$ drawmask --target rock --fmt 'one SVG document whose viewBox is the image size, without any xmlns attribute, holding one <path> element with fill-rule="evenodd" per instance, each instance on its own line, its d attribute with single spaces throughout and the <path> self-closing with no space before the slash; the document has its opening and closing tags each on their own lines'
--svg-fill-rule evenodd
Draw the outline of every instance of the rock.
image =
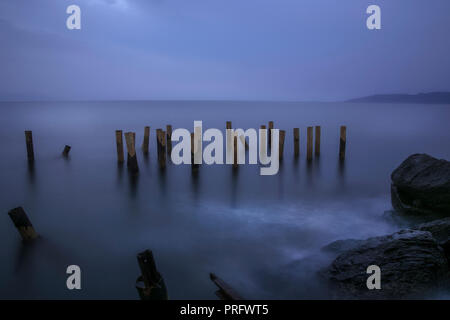
<svg viewBox="0 0 450 320">
<path fill-rule="evenodd" d="M 340 254 L 322 274 L 330 281 L 338 298 L 388 299 L 419 297 L 428 291 L 447 283 L 448 275 L 448 262 L 442 249 L 429 231 L 411 230 L 405 230 L 386 236 L 370 238 L 361 242 L 354 248 Z M 365 272 L 370 265 L 378 265 L 381 269 L 381 290 L 368 290 L 366 283 L 369 274 Z"/>
<path fill-rule="evenodd" d="M 414 154 L 409 157 L 392 173 L 391 178 L 392 182 L 391 187 L 391 194 L 392 204 L 395 210 L 402 213 L 418 215 L 441 214 L 446 216 L 450 216 L 450 162 L 445 160 L 439 160 L 425 154 Z"/>
<path fill-rule="evenodd" d="M 444 218 L 446 219 L 434 220 L 434 221 L 418 225 L 419 226 L 412 228 L 414 229 L 422 231 L 429 231 L 439 244 L 441 242 L 446 242 L 450 237 L 450 218 Z"/>
</svg>

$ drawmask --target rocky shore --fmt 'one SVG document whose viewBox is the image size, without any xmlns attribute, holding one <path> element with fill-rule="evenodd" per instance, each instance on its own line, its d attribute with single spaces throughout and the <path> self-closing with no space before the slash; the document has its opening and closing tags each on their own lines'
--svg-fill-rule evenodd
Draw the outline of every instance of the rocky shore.
<svg viewBox="0 0 450 320">
<path fill-rule="evenodd" d="M 401 230 L 393 234 L 361 240 L 349 239 L 334 241 L 321 249 L 334 257 L 332 263 L 320 273 L 330 284 L 335 296 L 340 298 L 359 299 L 393 299 L 420 298 L 429 292 L 437 289 L 448 290 L 450 286 L 450 162 L 445 160 L 439 160 L 425 154 L 414 154 L 407 158 L 391 175 L 391 197 L 395 215 L 400 215 L 404 218 L 415 218 L 419 217 L 428 222 L 414 225 L 407 229 Z M 369 290 L 365 282 L 369 276 L 366 271 L 369 265 L 376 265 L 381 268 L 381 290 Z"/>
</svg>

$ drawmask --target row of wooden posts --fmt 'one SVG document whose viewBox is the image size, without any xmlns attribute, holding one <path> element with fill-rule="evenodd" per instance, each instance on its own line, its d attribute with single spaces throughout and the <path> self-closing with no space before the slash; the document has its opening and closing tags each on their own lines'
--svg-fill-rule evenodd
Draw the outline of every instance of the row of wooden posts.
<svg viewBox="0 0 450 320">
<path fill-rule="evenodd" d="M 156 129 L 157 154 L 160 168 L 165 168 L 166 164 L 166 153 L 170 158 L 172 150 L 172 126 L 167 124 L 166 131 L 160 129 Z M 136 174 L 139 170 L 136 154 L 135 141 L 135 132 L 125 132 L 125 137 L 127 149 L 127 165 L 130 170 Z M 124 163 L 123 130 L 116 130 L 116 138 L 118 162 Z M 346 138 L 346 126 L 340 126 L 340 135 L 339 160 L 345 160 Z M 313 157 L 313 126 L 307 127 L 307 160 L 311 161 Z M 316 157 L 320 157 L 321 130 L 321 126 L 315 126 L 315 136 L 314 153 Z M 294 156 L 297 157 L 300 155 L 300 128 L 293 128 L 294 148 Z M 144 138 L 142 147 L 144 155 L 148 155 L 149 151 L 149 145 L 150 127 L 146 126 L 144 130 Z M 279 130 L 279 159 L 283 160 L 285 138 L 286 134 L 286 130 Z M 193 169 L 197 169 L 199 164 L 194 164 L 194 133 L 191 133 L 191 162 Z M 233 165 L 236 168 L 238 164 L 237 155 L 237 151 L 238 137 L 235 135 L 233 139 L 234 154 Z M 274 129 L 273 120 L 268 123 L 268 147 L 271 148 L 271 129 Z M 232 125 L 231 121 L 226 121 L 226 129 L 232 129 Z M 241 141 L 248 150 L 248 145 L 243 136 L 241 136 Z M 261 125 L 261 129 L 266 129 L 266 125 Z"/>
<path fill-rule="evenodd" d="M 162 276 L 157 269 L 153 254 L 151 250 L 145 250 L 137 255 L 138 264 L 142 274 L 136 280 L 136 286 L 139 296 L 142 300 L 168 300 L 168 291 L 166 285 Z M 33 242 L 39 237 L 26 213 L 22 207 L 18 207 L 9 211 L 8 214 L 19 233 L 24 243 L 29 244 Z M 212 273 L 210 275 L 211 280 L 218 288 L 216 295 L 223 300 L 242 300 L 243 298 L 232 288 L 224 281 Z"/>
<path fill-rule="evenodd" d="M 160 129 L 156 129 L 157 155 L 160 168 L 165 168 L 167 155 L 171 158 L 172 148 L 172 126 L 167 124 L 166 131 Z M 136 153 L 136 136 L 135 132 L 125 132 L 125 136 L 127 151 L 127 165 L 130 171 L 136 174 L 139 170 Z M 122 130 L 116 130 L 117 157 L 119 163 L 124 163 L 123 133 Z M 346 138 L 346 126 L 340 126 L 340 136 L 339 159 L 345 160 Z M 25 131 L 28 160 L 34 162 L 34 152 L 32 131 Z M 313 157 L 313 126 L 307 127 L 307 160 L 311 161 Z M 300 156 L 300 128 L 293 128 L 294 150 L 294 157 Z M 314 153 L 316 157 L 320 156 L 321 130 L 321 126 L 315 126 L 315 136 Z M 150 127 L 146 126 L 144 130 L 144 138 L 142 148 L 144 155 L 149 155 L 150 131 Z M 286 130 L 279 130 L 279 160 L 283 159 Z M 237 152 L 238 137 L 235 135 L 233 139 L 234 151 L 233 167 L 238 167 Z M 194 133 L 191 133 L 191 161 L 193 169 L 198 169 L 199 165 L 194 163 Z M 268 125 L 268 147 L 271 148 L 271 129 L 274 129 L 274 124 L 271 120 Z M 67 157 L 71 149 L 67 144 L 62 152 L 63 156 Z M 232 129 L 232 125 L 231 121 L 226 121 L 226 129 Z M 242 135 L 240 139 L 248 150 L 248 145 Z M 261 125 L 261 129 L 266 129 L 266 125 Z"/>
</svg>

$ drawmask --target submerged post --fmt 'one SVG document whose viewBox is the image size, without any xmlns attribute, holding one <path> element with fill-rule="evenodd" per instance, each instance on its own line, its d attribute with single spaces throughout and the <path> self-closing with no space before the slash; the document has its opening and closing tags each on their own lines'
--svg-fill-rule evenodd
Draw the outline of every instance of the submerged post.
<svg viewBox="0 0 450 320">
<path fill-rule="evenodd" d="M 34 161 L 34 151 L 33 144 L 32 131 L 25 131 L 26 142 L 27 152 L 28 161 Z"/>
<path fill-rule="evenodd" d="M 119 163 L 123 163 L 124 161 L 123 140 L 123 135 L 122 130 L 116 130 L 116 137 L 117 153 L 118 161 Z"/>
<path fill-rule="evenodd" d="M 149 153 L 149 145 L 150 127 L 148 126 L 146 126 L 144 130 L 144 138 L 142 147 L 144 155 Z"/>
<path fill-rule="evenodd" d="M 19 232 L 24 242 L 25 241 L 29 241 L 34 239 L 38 237 L 38 235 L 34 229 L 30 221 L 23 208 L 22 207 L 18 207 L 9 211 L 8 214 Z"/>
<path fill-rule="evenodd" d="M 220 289 L 216 291 L 216 295 L 222 300 L 244 300 L 235 290 L 224 281 L 213 273 L 210 273 L 210 277 L 211 281 Z"/>
<path fill-rule="evenodd" d="M 64 149 L 62 153 L 62 154 L 64 157 L 68 157 L 69 153 L 71 149 L 71 146 L 67 145 L 65 145 Z"/>
<path fill-rule="evenodd" d="M 168 300 L 168 294 L 166 286 L 163 278 L 157 270 L 152 251 L 148 250 L 142 252 L 137 255 L 138 264 L 141 271 L 141 276 L 138 277 L 136 281 L 136 288 L 141 299 L 142 300 Z"/>
<path fill-rule="evenodd" d="M 172 143 L 171 139 L 172 135 L 172 125 L 167 125 L 166 127 L 167 149 L 167 154 L 169 155 L 169 159 L 171 157 L 172 149 Z"/>
<path fill-rule="evenodd" d="M 161 129 L 157 129 L 156 134 L 157 132 L 157 152 L 159 165 L 161 169 L 165 168 L 166 166 L 166 132 Z"/>
<path fill-rule="evenodd" d="M 133 132 L 126 132 L 125 135 L 128 156 L 127 159 L 127 164 L 128 168 L 133 174 L 137 174 L 139 170 L 138 166 L 136 153 L 135 146 L 135 133 Z"/>
<path fill-rule="evenodd" d="M 268 128 L 268 145 L 270 149 L 271 147 L 271 141 L 272 131 L 270 130 L 274 129 L 274 123 L 273 121 L 269 121 Z"/>
<path fill-rule="evenodd" d="M 299 156 L 299 149 L 300 151 L 299 143 L 300 137 L 299 128 L 295 128 L 293 129 L 294 147 L 294 156 L 297 157 Z"/>
<path fill-rule="evenodd" d="M 315 126 L 315 155 L 316 157 L 320 156 L 320 152 L 321 134 L 321 127 L 319 126 Z"/>
<path fill-rule="evenodd" d="M 346 143 L 346 126 L 341 126 L 340 129 L 340 139 L 339 156 L 340 160 L 344 160 L 345 159 Z"/>
<path fill-rule="evenodd" d="M 312 160 L 313 146 L 313 127 L 308 127 L 307 130 L 307 160 L 310 161 Z"/>
<path fill-rule="evenodd" d="M 284 145 L 285 139 L 285 130 L 280 130 L 279 133 L 279 159 L 280 161 L 283 160 Z"/>
</svg>

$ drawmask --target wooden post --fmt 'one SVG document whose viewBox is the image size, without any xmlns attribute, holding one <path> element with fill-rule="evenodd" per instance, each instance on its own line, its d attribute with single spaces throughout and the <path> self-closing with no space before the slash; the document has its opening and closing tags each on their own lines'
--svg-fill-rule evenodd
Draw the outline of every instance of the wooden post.
<svg viewBox="0 0 450 320">
<path fill-rule="evenodd" d="M 234 156 L 233 163 L 233 168 L 238 168 L 238 147 L 237 142 L 238 144 L 237 135 L 234 135 L 233 140 L 233 151 L 234 149 L 233 156 Z"/>
<path fill-rule="evenodd" d="M 22 207 L 18 207 L 9 211 L 8 214 L 19 232 L 21 236 L 24 241 L 29 241 L 34 239 L 38 237 L 38 236 L 24 210 Z"/>
<path fill-rule="evenodd" d="M 119 163 L 123 163 L 124 161 L 123 140 L 123 135 L 122 130 L 116 130 L 116 139 L 117 151 L 118 161 Z"/>
<path fill-rule="evenodd" d="M 210 273 L 210 278 L 219 289 L 220 290 L 216 291 L 216 295 L 222 300 L 244 300 L 235 290 L 224 281 L 223 280 L 212 273 Z"/>
<path fill-rule="evenodd" d="M 280 161 L 283 160 L 284 145 L 285 139 L 285 130 L 280 130 L 279 133 L 279 159 Z"/>
<path fill-rule="evenodd" d="M 34 151 L 33 144 L 32 131 L 25 131 L 26 143 L 27 149 L 27 153 L 28 161 L 34 161 Z"/>
<path fill-rule="evenodd" d="M 133 174 L 137 174 L 139 170 L 138 166 L 136 153 L 135 148 L 135 133 L 131 132 L 126 132 L 125 135 L 128 156 L 127 159 L 127 164 L 128 168 Z"/>
<path fill-rule="evenodd" d="M 310 161 L 312 160 L 313 146 L 313 127 L 308 127 L 307 130 L 307 160 Z"/>
<path fill-rule="evenodd" d="M 340 129 L 340 139 L 339 156 L 340 160 L 344 160 L 345 159 L 346 143 L 346 126 L 341 126 Z"/>
<path fill-rule="evenodd" d="M 191 169 L 194 171 L 198 170 L 199 166 L 199 164 L 195 164 L 195 134 L 193 133 L 191 133 Z"/>
<path fill-rule="evenodd" d="M 227 121 L 226 124 L 226 129 L 232 129 L 232 122 L 231 121 Z"/>
<path fill-rule="evenodd" d="M 270 150 L 271 146 L 271 140 L 272 134 L 271 129 L 275 128 L 274 127 L 274 123 L 273 121 L 269 121 L 268 128 L 268 145 Z"/>
<path fill-rule="evenodd" d="M 156 134 L 157 132 L 157 148 L 158 160 L 160 168 L 165 168 L 166 164 L 166 132 L 161 129 L 157 129 Z"/>
<path fill-rule="evenodd" d="M 168 300 L 168 294 L 166 286 L 163 278 L 157 270 L 152 251 L 148 250 L 142 252 L 137 255 L 138 264 L 141 271 L 141 276 L 138 277 L 136 281 L 136 288 L 140 296 L 141 300 Z"/>
<path fill-rule="evenodd" d="M 144 155 L 149 153 L 149 145 L 150 127 L 148 126 L 146 126 L 144 130 L 144 138 L 142 147 Z"/>
<path fill-rule="evenodd" d="M 321 134 L 321 127 L 319 126 L 315 126 L 315 155 L 316 157 L 320 156 L 320 152 Z"/>
<path fill-rule="evenodd" d="M 166 126 L 167 140 L 167 154 L 169 155 L 169 159 L 171 157 L 172 149 L 172 143 L 171 139 L 172 135 L 172 125 L 168 125 Z"/>
<path fill-rule="evenodd" d="M 293 129 L 294 147 L 294 156 L 297 157 L 299 156 L 300 148 L 299 143 L 300 139 L 300 135 L 299 128 L 295 128 Z"/>
<path fill-rule="evenodd" d="M 62 153 L 62 154 L 64 157 L 68 157 L 69 153 L 71 149 L 71 146 L 65 145 L 64 149 Z"/>
</svg>

